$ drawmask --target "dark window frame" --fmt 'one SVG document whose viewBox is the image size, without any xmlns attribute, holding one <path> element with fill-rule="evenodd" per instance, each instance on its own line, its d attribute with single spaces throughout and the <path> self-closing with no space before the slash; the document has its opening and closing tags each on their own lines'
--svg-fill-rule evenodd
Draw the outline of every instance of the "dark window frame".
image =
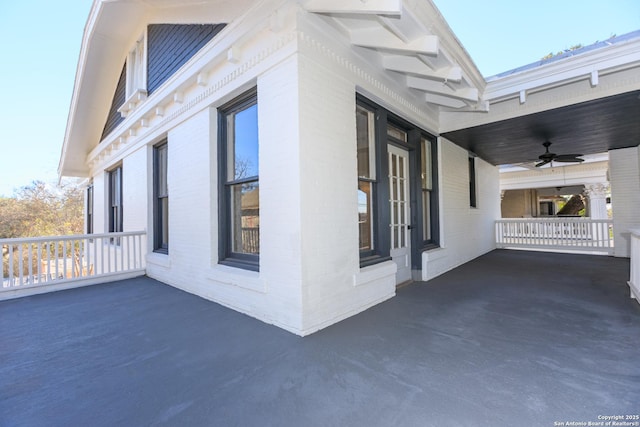
<svg viewBox="0 0 640 427">
<path fill-rule="evenodd" d="M 123 169 L 122 165 L 118 165 L 118 166 L 108 171 L 108 232 L 112 233 L 123 232 Z M 118 245 L 120 244 L 120 238 L 110 240 L 114 243 Z"/>
<path fill-rule="evenodd" d="M 94 187 L 91 183 L 86 190 L 86 234 L 94 234 Z"/>
<path fill-rule="evenodd" d="M 374 117 L 374 151 L 375 159 L 374 163 L 376 174 L 374 179 L 362 179 L 358 177 L 358 184 L 362 181 L 369 182 L 371 186 L 372 234 L 371 239 L 373 243 L 372 250 L 360 250 L 360 268 L 391 259 L 389 254 L 390 240 L 388 229 L 390 214 L 387 204 L 380 202 L 389 198 L 388 171 L 386 136 L 386 121 L 387 115 L 385 110 L 363 96 L 356 94 L 356 105 L 372 112 Z"/>
<path fill-rule="evenodd" d="M 257 183 L 259 189 L 259 164 L 258 168 L 258 175 L 239 179 L 228 180 L 228 163 L 229 159 L 227 119 L 228 117 L 258 104 L 258 97 L 257 88 L 254 87 L 218 109 L 218 197 L 219 208 L 218 212 L 219 216 L 218 251 L 220 264 L 253 271 L 259 271 L 259 263 L 260 259 L 259 250 L 257 254 L 233 252 L 233 230 L 231 218 L 232 200 L 231 193 L 234 186 L 245 184 Z M 258 242 L 260 237 L 258 227 Z"/>
<path fill-rule="evenodd" d="M 154 252 L 168 254 L 169 250 L 168 234 L 168 202 L 169 200 L 167 174 L 168 170 L 168 141 L 165 139 L 153 147 L 153 218 L 154 240 Z M 165 183 L 162 189 L 161 183 Z M 167 231 L 165 232 L 165 221 Z M 164 152 L 164 157 L 162 157 L 162 152 Z M 164 163 L 160 162 L 164 158 Z"/>
<path fill-rule="evenodd" d="M 477 187 L 476 164 L 476 157 L 472 155 L 469 155 L 468 160 L 469 185 L 469 203 L 471 208 L 477 208 Z"/>
<path fill-rule="evenodd" d="M 439 227 L 439 200 L 438 163 L 438 142 L 436 137 L 425 132 L 420 132 L 420 152 L 418 158 L 420 163 L 422 156 L 422 137 L 430 142 L 431 189 L 427 193 L 422 188 L 422 181 L 420 176 L 418 176 L 416 188 L 421 190 L 420 201 L 418 208 L 419 218 L 423 220 L 419 222 L 419 245 L 423 251 L 433 249 L 439 247 L 440 228 Z M 430 231 L 429 235 L 430 239 L 425 239 L 424 221 L 425 215 L 429 216 Z M 425 194 L 429 199 L 429 212 L 425 213 L 423 207 Z M 421 171 L 421 164 L 418 166 Z"/>
</svg>

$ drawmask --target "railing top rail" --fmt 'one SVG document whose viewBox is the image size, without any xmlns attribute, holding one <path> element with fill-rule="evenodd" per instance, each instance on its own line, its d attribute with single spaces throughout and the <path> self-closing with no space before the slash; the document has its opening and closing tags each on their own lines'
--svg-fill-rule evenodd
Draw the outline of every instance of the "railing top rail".
<svg viewBox="0 0 640 427">
<path fill-rule="evenodd" d="M 26 243 L 49 242 L 62 241 L 101 238 L 109 238 L 130 236 L 145 235 L 146 231 L 141 231 L 116 232 L 108 233 L 103 233 L 59 236 L 50 236 L 30 237 L 18 238 L 0 239 L 0 244 L 15 244 Z"/>
<path fill-rule="evenodd" d="M 502 218 L 495 221 L 502 223 L 513 222 L 577 222 L 600 223 L 613 223 L 613 219 L 595 219 L 580 217 L 554 217 L 542 218 L 539 217 L 535 218 Z"/>
</svg>

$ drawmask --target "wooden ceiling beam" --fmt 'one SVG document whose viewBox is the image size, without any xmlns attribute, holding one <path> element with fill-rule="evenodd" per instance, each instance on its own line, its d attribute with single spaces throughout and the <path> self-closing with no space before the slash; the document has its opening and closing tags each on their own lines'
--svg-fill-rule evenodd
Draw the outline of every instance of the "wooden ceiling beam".
<svg viewBox="0 0 640 427">
<path fill-rule="evenodd" d="M 435 70 L 431 67 L 419 59 L 413 56 L 397 55 L 387 55 L 383 57 L 383 65 L 385 69 L 395 71 L 406 74 L 442 81 L 456 82 L 459 83 L 462 79 L 462 71 L 460 67 L 456 66 L 445 67 Z"/>
<path fill-rule="evenodd" d="M 351 32 L 351 43 L 358 46 L 376 49 L 385 52 L 437 55 L 439 46 L 439 41 L 437 36 L 429 35 L 419 37 L 407 43 L 396 36 L 384 28 L 375 27 Z"/>
<path fill-rule="evenodd" d="M 402 0 L 369 0 L 365 1 L 359 0 L 309 0 L 304 6 L 307 11 L 315 13 L 338 14 L 363 14 L 378 15 L 401 16 L 402 12 Z"/>
<path fill-rule="evenodd" d="M 478 88 L 469 88 L 451 89 L 448 85 L 431 80 L 411 76 L 407 76 L 406 81 L 408 87 L 429 93 L 448 97 L 464 101 L 477 102 L 479 98 Z"/>
</svg>

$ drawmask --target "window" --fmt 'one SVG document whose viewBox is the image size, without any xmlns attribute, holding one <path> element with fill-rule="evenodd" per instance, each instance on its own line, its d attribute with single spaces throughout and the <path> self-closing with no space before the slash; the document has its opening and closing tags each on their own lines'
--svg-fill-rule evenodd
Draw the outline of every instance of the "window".
<svg viewBox="0 0 640 427">
<path fill-rule="evenodd" d="M 138 93 L 146 94 L 146 37 L 144 33 L 135 43 L 127 58 L 126 94 L 126 98 L 128 99 Z"/>
<path fill-rule="evenodd" d="M 221 108 L 219 116 L 219 134 L 220 192 L 220 259 L 223 263 L 257 271 L 259 267 L 260 239 L 259 190 L 259 165 L 258 112 L 257 93 L 254 89 Z"/>
<path fill-rule="evenodd" d="M 86 196 L 86 233 L 91 235 L 94 231 L 94 227 L 93 225 L 94 219 L 93 211 L 94 201 L 93 199 L 94 195 L 94 191 L 93 184 L 91 184 L 87 187 Z"/>
<path fill-rule="evenodd" d="M 476 193 L 477 195 L 476 181 L 475 158 L 474 156 L 469 156 L 468 160 L 469 176 L 469 181 L 470 207 L 477 208 L 477 198 Z"/>
<path fill-rule="evenodd" d="M 108 229 L 109 232 L 123 232 L 123 219 L 122 214 L 123 210 L 122 201 L 122 166 L 119 166 L 108 172 L 108 222 L 109 220 Z"/>
<path fill-rule="evenodd" d="M 154 167 L 153 186 L 154 199 L 153 203 L 154 221 L 154 252 L 168 253 L 169 221 L 168 223 L 169 207 L 169 201 L 167 179 L 167 169 L 168 147 L 166 140 L 155 146 L 153 150 L 153 163 Z"/>
<path fill-rule="evenodd" d="M 361 252 L 361 256 L 368 256 L 372 255 L 374 248 L 374 224 L 373 201 L 376 175 L 375 164 L 375 113 L 360 105 L 356 107 L 357 151 L 358 183 L 358 212 L 359 234 L 359 247 Z"/>
<path fill-rule="evenodd" d="M 422 202 L 422 212 L 423 222 L 422 226 L 423 232 L 423 242 L 430 242 L 432 239 L 432 206 L 435 204 L 432 202 L 433 190 L 432 144 L 432 142 L 423 136 L 421 139 L 421 180 Z"/>
</svg>

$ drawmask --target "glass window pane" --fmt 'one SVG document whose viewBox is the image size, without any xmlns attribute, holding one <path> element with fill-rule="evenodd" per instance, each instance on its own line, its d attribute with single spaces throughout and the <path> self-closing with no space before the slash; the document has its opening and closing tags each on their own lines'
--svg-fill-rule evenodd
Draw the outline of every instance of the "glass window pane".
<svg viewBox="0 0 640 427">
<path fill-rule="evenodd" d="M 258 145 L 258 126 L 257 103 L 245 109 L 229 115 L 227 123 L 228 159 L 229 163 L 228 172 L 228 180 L 237 180 L 259 176 Z"/>
<path fill-rule="evenodd" d="M 231 208 L 232 252 L 248 254 L 259 254 L 260 250 L 259 245 L 259 185 L 257 181 L 255 182 L 233 185 L 231 187 Z"/>
<path fill-rule="evenodd" d="M 375 179 L 374 161 L 375 157 L 374 152 L 375 137 L 374 132 L 374 113 L 360 106 L 357 106 L 356 113 L 357 148 L 358 177 Z"/>
<path fill-rule="evenodd" d="M 422 188 L 430 190 L 432 189 L 432 177 L 431 154 L 431 141 L 430 141 L 422 137 L 422 141 L 421 170 L 421 174 Z"/>
<path fill-rule="evenodd" d="M 169 209 L 168 197 L 165 197 L 160 200 L 160 205 L 161 213 L 160 211 L 161 219 L 161 230 L 162 228 L 161 237 L 161 247 L 168 248 L 169 223 L 168 218 L 169 213 Z"/>
<path fill-rule="evenodd" d="M 372 219 L 372 196 L 371 192 L 372 188 L 372 183 L 365 181 L 359 181 L 358 190 L 358 212 L 359 234 L 359 246 L 360 250 L 373 250 L 372 228 L 373 224 Z"/>
<path fill-rule="evenodd" d="M 158 189 L 157 189 L 159 197 L 168 196 L 167 179 L 167 145 L 158 148 Z"/>
<path fill-rule="evenodd" d="M 407 140 L 407 133 L 403 130 L 397 127 L 392 125 L 388 125 L 387 130 L 387 134 L 388 136 L 400 141 L 406 142 Z"/>
<path fill-rule="evenodd" d="M 430 202 L 431 194 L 429 191 L 423 191 L 422 197 L 423 211 L 423 240 L 427 241 L 431 240 L 431 218 L 430 220 L 431 212 L 431 206 Z"/>
</svg>

